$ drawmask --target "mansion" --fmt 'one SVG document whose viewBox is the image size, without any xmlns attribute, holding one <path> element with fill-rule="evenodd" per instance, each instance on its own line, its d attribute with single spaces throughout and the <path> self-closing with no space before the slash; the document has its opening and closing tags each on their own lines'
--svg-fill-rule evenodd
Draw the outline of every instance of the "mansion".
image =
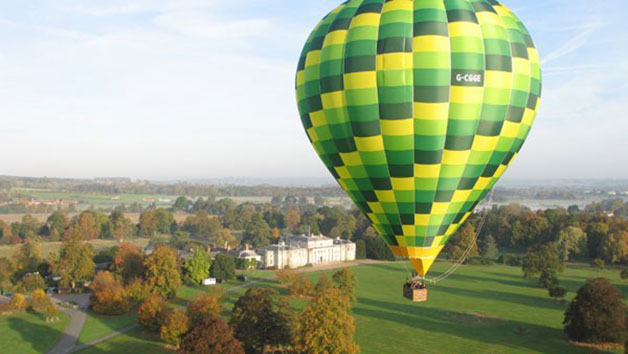
<svg viewBox="0 0 628 354">
<path fill-rule="evenodd" d="M 349 261 L 355 260 L 356 252 L 356 244 L 346 240 L 329 238 L 322 235 L 301 235 L 289 237 L 286 241 L 257 250 L 264 268 L 273 268 L 277 269 L 290 268 L 296 268 L 308 265 L 316 266 L 329 263 Z"/>
</svg>

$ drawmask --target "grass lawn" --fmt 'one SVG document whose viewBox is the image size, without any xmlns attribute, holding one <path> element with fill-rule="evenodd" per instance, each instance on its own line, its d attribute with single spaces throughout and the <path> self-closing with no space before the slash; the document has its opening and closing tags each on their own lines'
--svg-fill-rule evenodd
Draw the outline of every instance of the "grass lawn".
<svg viewBox="0 0 628 354">
<path fill-rule="evenodd" d="M 114 331 L 121 329 L 136 323 L 137 316 L 133 314 L 117 316 L 104 316 L 89 312 L 86 321 L 78 339 L 78 344 L 83 344 L 102 337 L 111 333 Z"/>
<path fill-rule="evenodd" d="M 63 331 L 69 322 L 69 317 L 63 312 L 59 312 L 59 321 L 52 323 L 46 323 L 44 317 L 37 314 L 26 312 L 7 316 L 0 316 L 0 352 L 5 353 L 18 353 L 22 354 L 33 353 L 46 353 L 54 346 L 61 336 Z"/>
<path fill-rule="evenodd" d="M 412 303 L 401 296 L 402 285 L 408 271 L 403 262 L 359 266 L 352 268 L 359 280 L 359 287 L 356 293 L 358 300 L 353 309 L 356 322 L 355 338 L 364 353 L 588 353 L 592 350 L 575 346 L 569 343 L 562 331 L 562 323 L 565 306 L 548 297 L 547 291 L 536 287 L 536 279 L 529 280 L 522 278 L 520 268 L 499 265 L 489 266 L 462 266 L 454 275 L 439 283 L 429 287 L 428 303 Z M 124 352 L 128 348 L 133 348 L 132 352 L 165 351 L 157 336 L 147 336 L 140 328 L 119 336 L 81 353 Z M 564 274 L 560 275 L 560 283 L 570 289 L 566 299 L 571 300 L 580 286 L 589 278 L 604 276 L 620 288 L 625 298 L 628 298 L 628 284 L 621 282 L 618 269 L 598 271 L 586 265 L 570 264 Z M 228 318 L 234 303 L 249 287 L 240 288 L 236 280 L 223 285 L 226 291 L 223 315 Z M 183 306 L 199 292 L 208 288 L 184 286 L 179 290 L 177 298 L 172 301 L 172 306 Z M 285 292 L 274 279 L 268 279 L 269 272 L 253 272 L 249 277 L 260 282 L 252 286 L 268 286 Z M 440 262 L 435 264 L 430 276 L 435 277 L 449 268 L 450 264 Z M 334 271 L 305 273 L 315 282 L 322 273 L 330 274 Z M 293 307 L 300 308 L 306 304 L 307 300 L 293 300 Z"/>
<path fill-rule="evenodd" d="M 98 239 L 89 241 L 87 242 L 93 245 L 94 253 L 98 253 L 99 251 L 119 245 L 118 240 L 106 240 Z M 40 245 L 42 255 L 45 259 L 49 253 L 57 252 L 61 248 L 62 242 L 41 242 Z M 15 250 L 21 246 L 20 244 L 16 245 L 0 245 L 0 257 L 11 257 Z M 135 238 L 124 241 L 134 244 L 142 250 L 148 243 L 150 239 L 143 238 Z"/>
<path fill-rule="evenodd" d="M 119 335 L 109 340 L 87 348 L 78 352 L 82 354 L 120 353 L 147 354 L 174 353 L 173 352 L 165 348 L 164 343 L 160 341 L 159 336 L 148 332 L 139 327 L 127 332 Z"/>
</svg>

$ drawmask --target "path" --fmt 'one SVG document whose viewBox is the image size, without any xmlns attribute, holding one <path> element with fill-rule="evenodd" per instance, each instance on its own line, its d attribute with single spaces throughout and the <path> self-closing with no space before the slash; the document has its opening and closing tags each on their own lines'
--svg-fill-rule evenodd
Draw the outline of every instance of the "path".
<svg viewBox="0 0 628 354">
<path fill-rule="evenodd" d="M 80 345 L 77 345 L 70 349 L 67 353 L 72 353 L 77 352 L 88 347 L 98 344 L 105 341 L 136 328 L 139 324 L 134 324 L 115 331 L 109 334 L 91 341 Z"/>
<path fill-rule="evenodd" d="M 61 301 L 71 301 L 77 303 L 80 307 L 77 309 L 68 309 L 60 306 L 61 310 L 68 314 L 71 318 L 70 322 L 66 328 L 61 338 L 48 354 L 61 354 L 70 353 L 74 347 L 82 329 L 87 316 L 86 311 L 89 305 L 89 294 L 69 294 L 67 295 L 57 295 L 52 298 L 53 302 L 58 303 Z"/>
</svg>

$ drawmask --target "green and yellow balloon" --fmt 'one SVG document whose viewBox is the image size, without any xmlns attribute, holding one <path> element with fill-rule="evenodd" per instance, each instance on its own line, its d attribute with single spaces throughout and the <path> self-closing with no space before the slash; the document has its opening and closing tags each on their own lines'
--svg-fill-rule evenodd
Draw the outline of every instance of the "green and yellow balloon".
<svg viewBox="0 0 628 354">
<path fill-rule="evenodd" d="M 313 147 L 334 177 L 385 240 L 395 255 L 409 258 L 418 274 L 423 278 L 446 243 L 492 188 L 521 149 L 535 118 L 541 92 L 541 71 L 538 53 L 528 32 L 519 19 L 504 6 L 493 0 L 351 0 L 343 3 L 320 22 L 307 40 L 298 65 L 296 87 L 300 116 Z"/>
</svg>

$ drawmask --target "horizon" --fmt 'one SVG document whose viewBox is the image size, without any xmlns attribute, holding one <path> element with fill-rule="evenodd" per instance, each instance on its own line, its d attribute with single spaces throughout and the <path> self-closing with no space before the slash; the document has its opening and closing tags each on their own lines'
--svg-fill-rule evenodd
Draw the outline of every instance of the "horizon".
<svg viewBox="0 0 628 354">
<path fill-rule="evenodd" d="M 268 2 L 236 0 L 228 3 L 203 0 L 184 2 L 172 0 L 148 0 L 131 4 L 121 0 L 83 3 L 72 0 L 38 0 L 32 3 L 0 3 L 0 42 L 6 50 L 0 57 L 0 78 L 4 83 L 0 103 L 0 114 L 6 120 L 0 131 L 0 149 L 12 152 L 4 156 L 0 174 L 92 178 L 105 175 L 123 175 L 142 180 L 182 180 L 236 178 L 328 178 L 333 181 L 308 142 L 297 113 L 294 86 L 295 69 L 301 48 L 313 27 L 328 10 L 341 2 L 328 0 L 304 4 L 274 0 Z M 613 0 L 591 6 L 589 1 L 539 0 L 522 3 L 503 1 L 526 23 L 542 55 L 544 86 L 539 114 L 526 145 L 504 179 L 572 178 L 570 177 L 628 179 L 628 156 L 612 152 L 628 151 L 624 103 L 628 101 L 628 66 L 626 62 L 628 35 L 621 14 L 628 11 L 628 3 Z"/>
</svg>

